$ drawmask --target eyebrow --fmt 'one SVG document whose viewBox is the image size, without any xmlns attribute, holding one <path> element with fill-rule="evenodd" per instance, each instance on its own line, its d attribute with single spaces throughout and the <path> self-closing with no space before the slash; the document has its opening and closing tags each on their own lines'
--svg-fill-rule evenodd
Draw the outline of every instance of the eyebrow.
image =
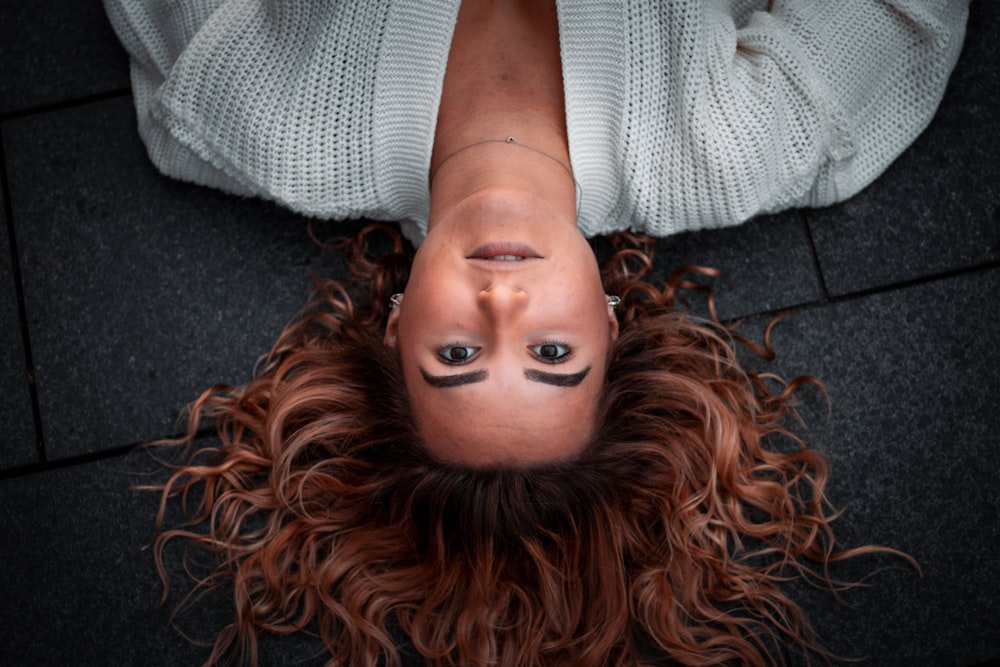
<svg viewBox="0 0 1000 667">
<path fill-rule="evenodd" d="M 427 372 L 424 368 L 420 367 L 420 373 L 426 383 L 435 388 L 450 388 L 485 381 L 488 376 L 487 370 L 481 370 L 465 373 L 449 375 L 433 375 Z M 580 385 L 592 368 L 589 366 L 580 372 L 569 374 L 552 373 L 535 369 L 524 369 L 524 375 L 529 380 L 559 387 L 574 387 Z"/>
<path fill-rule="evenodd" d="M 525 369 L 524 372 L 525 377 L 531 380 L 548 384 L 559 387 L 574 387 L 579 385 L 589 373 L 592 367 L 588 366 L 583 370 L 577 373 L 569 374 L 563 374 L 547 372 L 535 369 Z"/>
<path fill-rule="evenodd" d="M 449 388 L 483 381 L 487 378 L 488 372 L 484 370 L 479 370 L 472 372 L 450 375 L 433 375 L 427 372 L 424 368 L 420 367 L 420 371 L 423 378 L 430 386 L 438 388 Z"/>
</svg>

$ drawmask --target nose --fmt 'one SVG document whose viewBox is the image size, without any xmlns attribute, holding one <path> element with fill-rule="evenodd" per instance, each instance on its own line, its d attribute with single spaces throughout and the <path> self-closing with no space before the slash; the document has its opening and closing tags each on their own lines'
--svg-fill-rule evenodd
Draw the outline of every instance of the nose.
<svg viewBox="0 0 1000 667">
<path fill-rule="evenodd" d="M 501 320 L 517 314 L 524 310 L 528 303 L 528 295 L 525 291 L 502 284 L 494 284 L 478 293 L 479 306 L 493 318 Z"/>
</svg>

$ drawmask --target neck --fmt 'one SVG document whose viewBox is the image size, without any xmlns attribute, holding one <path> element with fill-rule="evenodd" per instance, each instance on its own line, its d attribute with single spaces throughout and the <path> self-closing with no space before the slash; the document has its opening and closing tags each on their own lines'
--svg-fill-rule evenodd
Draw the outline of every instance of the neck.
<svg viewBox="0 0 1000 667">
<path fill-rule="evenodd" d="M 469 119 L 459 126 L 438 129 L 446 132 L 437 134 L 431 164 L 431 200 L 429 227 L 468 197 L 488 191 L 518 192 L 547 199 L 563 212 L 563 218 L 576 223 L 577 192 L 569 162 L 568 144 L 564 126 L 554 126 L 535 114 L 528 113 L 494 113 Z M 507 141 L 508 137 L 515 137 L 513 142 Z"/>
<path fill-rule="evenodd" d="M 537 199 L 541 194 L 576 224 L 576 192 L 570 169 L 556 6 L 552 0 L 512 0 L 500 2 L 465 0 L 460 4 L 444 79 L 430 167 L 431 204 L 428 229 L 458 204 L 477 194 L 509 194 Z M 507 136 L 514 136 L 517 144 L 502 143 Z"/>
</svg>

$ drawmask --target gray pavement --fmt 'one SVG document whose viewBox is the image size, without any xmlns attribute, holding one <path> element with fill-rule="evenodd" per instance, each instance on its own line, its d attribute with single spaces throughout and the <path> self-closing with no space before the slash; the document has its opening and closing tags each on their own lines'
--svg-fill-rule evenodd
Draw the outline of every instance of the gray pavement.
<svg viewBox="0 0 1000 667">
<path fill-rule="evenodd" d="M 0 7 L 0 393 L 0 665 L 196 665 L 208 655 L 178 631 L 206 640 L 228 617 L 225 597 L 204 596 L 172 626 L 148 549 L 157 500 L 132 488 L 158 476 L 159 468 L 135 444 L 172 434 L 182 407 L 210 384 L 242 382 L 308 294 L 311 274 L 343 276 L 341 258 L 309 241 L 305 219 L 273 206 L 165 179 L 150 165 L 135 131 L 126 60 L 97 1 L 17 0 Z M 788 312 L 773 333 L 778 358 L 764 367 L 785 376 L 812 373 L 824 380 L 831 402 L 808 390 L 802 394 L 810 441 L 832 459 L 831 501 L 846 511 L 836 525 L 845 547 L 877 542 L 906 550 L 922 564 L 920 574 L 882 557 L 855 560 L 839 571 L 846 577 L 873 576 L 838 602 L 825 593 L 792 586 L 826 643 L 837 653 L 865 658 L 868 665 L 970 666 L 1000 659 L 1000 225 L 1000 45 L 1000 2 L 975 0 L 966 45 L 942 105 L 928 130 L 871 187 L 842 205 L 764 217 L 737 228 L 680 235 L 661 242 L 656 267 L 665 274 L 681 264 L 711 265 L 725 272 L 712 283 L 722 318 L 746 318 L 745 331 L 755 333 L 777 312 Z M 265 642 L 263 664 L 323 664 L 307 637 L 282 637 Z M 356 224 L 319 227 L 350 232 Z"/>
</svg>

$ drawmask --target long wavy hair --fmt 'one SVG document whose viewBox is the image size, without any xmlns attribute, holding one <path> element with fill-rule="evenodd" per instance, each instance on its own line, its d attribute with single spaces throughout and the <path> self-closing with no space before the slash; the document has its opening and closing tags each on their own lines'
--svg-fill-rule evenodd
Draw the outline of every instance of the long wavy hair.
<svg viewBox="0 0 1000 667">
<path fill-rule="evenodd" d="M 693 317 L 678 306 L 678 291 L 690 286 L 679 272 L 659 285 L 652 276 L 652 239 L 619 233 L 601 270 L 607 292 L 621 296 L 620 333 L 609 367 L 594 438 L 575 461 L 521 468 L 469 468 L 438 462 L 426 454 L 410 416 L 398 354 L 382 345 L 390 295 L 405 287 L 410 261 L 395 230 L 373 225 L 344 245 L 353 280 L 318 282 L 313 299 L 283 333 L 246 386 L 209 388 L 190 408 L 187 435 L 171 443 L 191 445 L 204 418 L 213 419 L 221 443 L 186 455 L 162 487 L 154 554 L 168 596 L 164 546 L 178 538 L 213 555 L 217 569 L 200 583 L 232 589 L 236 618 L 218 635 L 206 665 L 227 659 L 256 665 L 258 636 L 310 629 L 322 639 L 332 665 L 399 665 L 401 633 L 430 665 L 636 665 L 669 660 L 686 665 L 767 664 L 780 660 L 773 648 L 784 641 L 824 656 L 802 611 L 780 588 L 792 576 L 834 587 L 827 564 L 873 548 L 836 551 L 824 491 L 828 463 L 787 429 L 795 414 L 793 393 L 808 377 L 789 382 L 743 369 L 734 350 L 742 342 L 767 357 L 770 349 L 742 339 L 731 326 Z M 164 527 L 165 510 L 179 496 L 187 510 L 186 524 Z M 368 250 L 371 233 L 385 230 L 393 248 L 377 257 Z"/>
</svg>

